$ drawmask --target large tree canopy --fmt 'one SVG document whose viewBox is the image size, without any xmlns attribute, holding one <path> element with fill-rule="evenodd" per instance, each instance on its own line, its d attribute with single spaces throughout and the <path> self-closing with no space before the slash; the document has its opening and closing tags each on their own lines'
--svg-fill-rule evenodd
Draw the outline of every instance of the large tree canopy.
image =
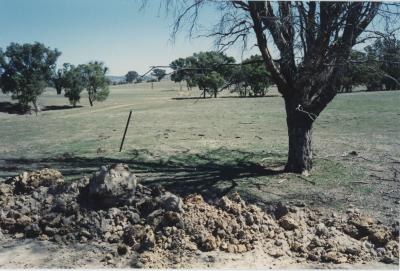
<svg viewBox="0 0 400 271">
<path fill-rule="evenodd" d="M 166 76 L 166 71 L 163 69 L 161 69 L 157 68 L 153 70 L 151 74 L 153 76 L 157 78 L 157 81 L 159 81 Z"/>
<path fill-rule="evenodd" d="M 77 103 L 79 103 L 81 97 L 80 94 L 84 90 L 86 81 L 84 77 L 84 71 L 81 65 L 77 67 L 68 63 L 64 63 L 63 68 L 62 85 L 64 89 L 64 96 L 68 98 L 71 105 L 75 107 Z"/>
<path fill-rule="evenodd" d="M 230 64 L 235 63 L 235 59 L 226 55 L 222 52 L 210 51 L 202 52 L 195 53 L 191 56 L 184 58 L 180 58 L 171 62 L 170 66 L 174 71 L 171 76 L 171 79 L 176 82 L 180 82 L 184 80 L 187 82 L 188 89 L 194 86 L 198 86 L 203 92 L 203 96 L 205 99 L 207 93 L 215 97 L 225 84 L 231 81 L 233 76 L 233 68 Z"/>
<path fill-rule="evenodd" d="M 93 106 L 94 101 L 102 101 L 106 100 L 109 94 L 109 82 L 106 76 L 108 69 L 102 62 L 94 61 L 87 64 L 82 64 L 78 66 L 83 75 L 85 87 L 88 93 L 88 97 L 90 105 Z"/>
<path fill-rule="evenodd" d="M 376 81 L 380 86 L 384 85 L 386 90 L 391 90 L 400 89 L 400 41 L 394 38 L 383 38 L 375 41 L 373 45 L 368 46 L 366 49 L 370 62 L 371 63 L 366 63 L 367 68 L 369 68 L 369 72 L 371 75 L 371 66 L 376 66 L 375 71 L 376 75 L 375 76 L 380 78 Z M 370 91 L 374 89 L 369 88 Z"/>
<path fill-rule="evenodd" d="M 229 83 L 235 85 L 234 91 L 239 91 L 240 95 L 243 96 L 249 95 L 250 96 L 263 96 L 267 93 L 268 88 L 272 83 L 271 77 L 263 64 L 262 57 L 258 55 L 255 55 L 243 61 L 241 65 L 237 66 L 233 69 L 231 79 Z"/>
<path fill-rule="evenodd" d="M 216 18 L 215 27 L 207 34 L 216 38 L 217 45 L 223 49 L 239 41 L 245 43 L 254 38 L 262 57 L 264 65 L 277 86 L 284 99 L 287 119 L 289 143 L 288 160 L 285 169 L 292 172 L 306 172 L 312 168 L 312 126 L 315 120 L 340 89 L 342 77 L 353 46 L 381 33 L 369 30 L 368 27 L 375 18 L 385 12 L 385 19 L 395 19 L 392 23 L 396 23 L 395 12 L 391 6 L 387 7 L 378 2 L 292 2 L 248 1 L 214 2 L 202 0 L 197 0 L 190 3 L 186 2 L 180 3 L 173 33 L 175 34 L 188 22 L 191 33 L 197 29 L 195 26 L 202 6 L 208 3 L 216 4 L 222 16 Z M 385 30 L 392 25 L 388 24 Z"/>
<path fill-rule="evenodd" d="M 125 78 L 126 82 L 131 83 L 138 78 L 139 74 L 135 71 L 128 71 L 128 72 L 125 76 Z"/>
<path fill-rule="evenodd" d="M 1 87 L 3 92 L 12 94 L 12 99 L 17 99 L 23 110 L 27 110 L 29 107 L 29 103 L 32 103 L 37 114 L 38 110 L 37 99 L 43 93 L 51 78 L 55 68 L 56 59 L 62 54 L 56 49 L 51 49 L 40 43 L 37 42 L 32 44 L 23 44 L 11 43 L 3 54 L 0 50 L 0 63 Z"/>
</svg>

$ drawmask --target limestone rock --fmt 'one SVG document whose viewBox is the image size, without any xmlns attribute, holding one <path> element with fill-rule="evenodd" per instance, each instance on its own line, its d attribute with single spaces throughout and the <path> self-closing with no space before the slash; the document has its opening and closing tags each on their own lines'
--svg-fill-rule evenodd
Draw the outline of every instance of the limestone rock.
<svg viewBox="0 0 400 271">
<path fill-rule="evenodd" d="M 12 194 L 12 186 L 8 184 L 4 183 L 0 183 L 0 196 L 4 196 Z"/>
<path fill-rule="evenodd" d="M 215 237 L 214 237 L 211 235 L 204 237 L 201 243 L 201 249 L 204 251 L 210 251 L 214 250 L 218 247 L 216 241 Z"/>
<path fill-rule="evenodd" d="M 135 175 L 131 173 L 128 166 L 123 164 L 115 164 L 108 168 L 104 166 L 101 167 L 100 171 L 93 175 L 88 185 L 88 196 L 93 198 L 100 205 L 104 207 L 112 207 L 119 206 L 125 204 L 129 204 L 131 199 L 134 197 L 134 193 L 137 185 L 137 179 Z"/>
<path fill-rule="evenodd" d="M 19 175 L 6 180 L 6 183 L 14 186 L 14 191 L 17 193 L 27 193 L 32 191 L 41 186 L 48 187 L 55 184 L 59 184 L 64 182 L 64 179 L 62 175 L 59 171 L 52 169 L 45 168 L 38 171 L 28 172 L 24 172 Z"/>
<path fill-rule="evenodd" d="M 162 208 L 168 211 L 181 212 L 183 211 L 183 202 L 181 198 L 171 193 L 167 192 L 160 198 Z"/>
</svg>

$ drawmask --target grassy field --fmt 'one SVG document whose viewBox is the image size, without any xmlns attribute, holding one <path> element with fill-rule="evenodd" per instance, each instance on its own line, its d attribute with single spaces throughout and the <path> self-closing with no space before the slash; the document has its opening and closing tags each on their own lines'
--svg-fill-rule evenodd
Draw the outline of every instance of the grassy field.
<svg viewBox="0 0 400 271">
<path fill-rule="evenodd" d="M 399 181 L 400 167 L 400 92 L 366 92 L 338 95 L 318 119 L 314 127 L 314 143 L 315 165 L 311 175 L 306 178 L 298 175 L 281 173 L 287 155 L 287 136 L 283 100 L 274 89 L 264 98 L 239 98 L 227 93 L 217 99 L 197 99 L 199 92 L 180 91 L 179 85 L 166 81 L 154 84 L 153 90 L 148 83 L 112 87 L 109 99 L 90 108 L 86 96 L 81 99 L 81 108 L 66 108 L 67 99 L 50 90 L 40 98 L 42 106 L 51 106 L 52 110 L 44 111 L 39 115 L 19 115 L 0 112 L 0 179 L 30 169 L 52 167 L 61 171 L 67 179 L 75 179 L 90 174 L 101 165 L 118 162 L 128 163 L 136 172 L 141 181 L 150 184 L 162 184 L 169 189 L 182 194 L 201 193 L 208 199 L 237 190 L 249 200 L 263 204 L 273 201 L 300 202 L 317 207 L 344 209 L 353 205 L 383 220 L 397 220 L 400 189 Z M 122 153 L 117 152 L 130 108 L 134 111 Z M 10 101 L 8 97 L 0 94 L 0 102 Z"/>
</svg>

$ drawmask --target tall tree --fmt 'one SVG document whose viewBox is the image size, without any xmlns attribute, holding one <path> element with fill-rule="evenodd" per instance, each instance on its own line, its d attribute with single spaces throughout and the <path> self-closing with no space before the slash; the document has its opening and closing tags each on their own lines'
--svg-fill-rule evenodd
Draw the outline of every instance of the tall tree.
<svg viewBox="0 0 400 271">
<path fill-rule="evenodd" d="M 64 88 L 63 83 L 64 78 L 63 69 L 59 69 L 53 73 L 51 80 L 52 84 L 52 85 L 56 90 L 57 94 L 61 94 L 63 89 Z"/>
<path fill-rule="evenodd" d="M 312 167 L 312 127 L 315 120 L 336 95 L 340 86 L 345 64 L 349 57 L 352 47 L 366 38 L 366 29 L 381 10 L 382 4 L 378 2 L 299 2 L 284 1 L 279 2 L 261 1 L 234 1 L 230 2 L 211 2 L 218 6 L 222 14 L 208 35 L 216 37 L 217 44 L 223 49 L 239 41 L 247 41 L 247 37 L 254 37 L 266 68 L 274 81 L 285 102 L 289 142 L 288 159 L 286 165 L 286 170 L 292 172 L 308 172 Z M 198 0 L 191 4 L 181 3 L 183 8 L 178 8 L 178 14 L 173 32 L 175 35 L 187 21 L 191 32 L 195 29 L 196 19 L 200 9 L 207 1 Z M 276 51 L 277 59 L 273 57 L 273 51 Z"/>
<path fill-rule="evenodd" d="M 169 65 L 172 70 L 174 71 L 171 75 L 171 80 L 175 82 L 179 82 L 186 81 L 186 85 L 188 90 L 190 90 L 194 87 L 197 86 L 196 78 L 197 76 L 198 70 L 196 70 L 195 65 L 196 59 L 192 56 L 188 56 L 190 57 L 176 59 Z"/>
<path fill-rule="evenodd" d="M 374 44 L 366 48 L 367 52 L 372 55 L 372 57 L 377 59 L 379 64 L 379 74 L 381 77 L 381 81 L 382 85 L 385 85 L 385 90 L 391 90 L 400 89 L 400 41 L 392 37 L 377 39 Z"/>
<path fill-rule="evenodd" d="M 64 89 L 64 96 L 68 98 L 70 103 L 74 107 L 76 107 L 76 104 L 79 103 L 81 97 L 80 94 L 84 90 L 85 86 L 85 77 L 84 71 L 81 66 L 76 67 L 73 65 L 66 63 L 63 65 L 62 78 L 62 85 Z"/>
<path fill-rule="evenodd" d="M 191 56 L 184 59 L 180 58 L 172 62 L 170 66 L 174 71 L 172 74 L 171 79 L 176 82 L 184 80 L 187 82 L 188 89 L 194 86 L 198 85 L 201 90 L 203 90 L 203 96 L 205 99 L 207 93 L 215 97 L 217 97 L 218 92 L 222 90 L 221 88 L 224 84 L 224 82 L 229 82 L 233 77 L 233 72 L 234 68 L 230 64 L 236 63 L 234 57 L 229 57 L 222 52 L 210 51 L 202 52 L 195 53 Z"/>
<path fill-rule="evenodd" d="M 128 71 L 128 72 L 125 76 L 125 78 L 126 82 L 131 83 L 138 78 L 139 74 L 135 71 Z"/>
<path fill-rule="evenodd" d="M 157 78 L 157 81 L 159 81 L 163 78 L 165 77 L 166 73 L 167 72 L 163 69 L 162 69 L 157 68 L 153 70 L 151 75 Z"/>
<path fill-rule="evenodd" d="M 255 55 L 243 61 L 242 65 L 240 67 L 240 73 L 242 73 L 241 79 L 245 87 L 249 87 L 251 91 L 250 93 L 255 96 L 264 96 L 268 88 L 272 84 L 272 80 L 268 72 L 262 62 L 262 57 L 258 55 Z"/>
<path fill-rule="evenodd" d="M 25 111 L 29 109 L 29 104 L 32 103 L 37 114 L 39 109 L 37 103 L 38 98 L 44 91 L 50 81 L 55 68 L 57 58 L 62 54 L 56 49 L 51 49 L 43 44 L 37 42 L 32 44 L 22 44 L 12 43 L 9 45 L 4 53 L 0 52 L 0 62 L 2 73 L 1 72 L 2 91 L 5 93 L 12 93 L 12 99 L 16 99 Z"/>
<path fill-rule="evenodd" d="M 367 51 L 365 60 L 361 63 L 354 65 L 360 70 L 361 74 L 361 79 L 362 83 L 367 87 L 367 91 L 378 91 L 383 90 L 382 85 L 383 73 L 381 68 L 381 64 L 379 62 L 379 57 L 376 53 L 372 46 L 367 46 L 365 49 L 366 53 Z"/>
<path fill-rule="evenodd" d="M 95 61 L 87 64 L 82 64 L 77 67 L 82 70 L 85 86 L 88 93 L 88 97 L 90 105 L 93 106 L 94 101 L 102 101 L 106 100 L 109 94 L 109 82 L 106 76 L 108 69 L 102 62 Z"/>
<path fill-rule="evenodd" d="M 181 83 L 182 81 L 186 81 L 187 85 L 187 89 L 190 90 L 189 83 L 192 71 L 188 70 L 190 69 L 189 63 L 187 63 L 187 58 L 178 58 L 170 63 L 170 68 L 174 71 L 171 75 L 171 79 L 172 81 Z"/>
<path fill-rule="evenodd" d="M 202 75 L 197 78 L 197 83 L 200 90 L 203 90 L 203 98 L 206 98 L 206 93 L 208 93 L 211 95 L 215 98 L 217 98 L 217 95 L 220 88 L 224 85 L 225 81 L 223 77 L 217 72 L 213 71 L 206 74 Z"/>
<path fill-rule="evenodd" d="M 338 92 L 352 92 L 353 86 L 363 85 L 367 85 L 369 81 L 376 80 L 375 74 L 379 72 L 372 67 L 378 63 L 374 62 L 370 63 L 367 59 L 366 53 L 354 50 L 352 50 L 349 57 L 349 62 L 345 66 L 345 72 L 341 80 L 341 85 Z"/>
</svg>

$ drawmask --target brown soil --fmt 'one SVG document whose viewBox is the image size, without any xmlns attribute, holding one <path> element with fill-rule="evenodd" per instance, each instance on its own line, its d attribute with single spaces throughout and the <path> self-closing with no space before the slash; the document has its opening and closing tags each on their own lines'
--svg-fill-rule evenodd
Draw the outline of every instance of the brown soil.
<svg viewBox="0 0 400 271">
<path fill-rule="evenodd" d="M 33 172 L 25 172 L 0 184 L 0 267 L 99 267 L 103 266 L 161 268 L 229 268 L 287 268 L 291 267 L 302 268 L 356 268 L 394 268 L 398 267 L 399 253 L 398 249 L 399 223 L 389 226 L 380 224 L 352 208 L 342 215 L 334 212 L 326 213 L 305 207 L 277 204 L 269 206 L 264 210 L 255 205 L 246 203 L 237 193 L 223 197 L 213 202 L 205 202 L 201 196 L 196 194 L 181 198 L 158 187 L 146 187 L 136 183 L 136 178 L 125 165 L 115 165 L 103 168 L 89 180 L 85 178 L 78 182 L 65 183 L 59 171 L 49 169 Z"/>
</svg>

